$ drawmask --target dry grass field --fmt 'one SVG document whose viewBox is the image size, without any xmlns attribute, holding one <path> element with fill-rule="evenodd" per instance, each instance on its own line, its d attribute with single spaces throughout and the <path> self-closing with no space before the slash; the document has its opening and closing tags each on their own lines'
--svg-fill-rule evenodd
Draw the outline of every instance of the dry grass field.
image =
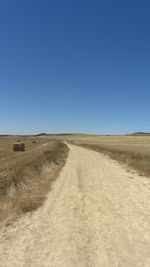
<svg viewBox="0 0 150 267">
<path fill-rule="evenodd" d="M 140 175 L 150 176 L 150 136 L 114 136 L 94 135 L 74 134 L 72 135 L 46 135 L 37 137 L 33 136 L 16 136 L 0 137 L 0 221 L 8 221 L 20 213 L 30 211 L 36 208 L 42 204 L 46 197 L 47 192 L 50 190 L 51 183 L 56 177 L 59 171 L 63 166 L 68 153 L 68 148 L 62 141 L 75 144 L 77 145 L 95 150 L 107 155 L 125 165 L 138 171 Z M 19 140 L 25 143 L 25 152 L 13 152 L 13 144 Z M 51 167 L 55 165 L 55 169 Z"/>
<path fill-rule="evenodd" d="M 121 163 L 125 164 L 130 167 L 138 171 L 140 175 L 150 176 L 150 136 L 134 136 L 130 135 L 126 136 L 99 136 L 94 136 L 86 135 L 88 136 L 82 136 L 76 137 L 76 140 L 74 136 L 69 140 L 75 144 L 83 146 L 100 152 L 108 155 L 112 158 L 119 161 Z"/>
<path fill-rule="evenodd" d="M 12 152 L 12 144 L 16 141 L 16 137 L 1 138 L 0 166 L 0 218 L 1 222 L 0 235 L 0 266 L 50 266 L 59 266 L 63 267 L 70 266 L 74 267 L 79 266 L 102 266 L 106 267 L 113 266 L 133 266 L 137 267 L 150 266 L 149 252 L 150 248 L 150 204 L 149 191 L 150 179 L 138 175 L 136 171 L 128 171 L 133 168 L 143 175 L 149 175 L 150 157 L 150 136 L 100 136 L 76 134 L 77 135 L 51 135 L 36 137 L 36 143 L 31 142 L 35 137 L 30 136 L 20 138 L 26 145 L 26 152 Z M 120 165 L 116 160 L 129 166 L 128 170 Z"/>
<path fill-rule="evenodd" d="M 36 138 L 36 143 L 32 143 L 35 138 L 29 137 L 25 137 L 20 139 L 25 143 L 26 151 L 24 152 L 13 152 L 12 147 L 13 143 L 19 140 L 15 137 L 1 137 L 0 140 L 0 221 L 10 221 L 10 220 L 23 212 L 27 212 L 37 208 L 42 204 L 46 197 L 46 193 L 50 190 L 51 183 L 57 176 L 59 171 L 64 164 L 68 151 L 67 146 L 63 143 L 59 141 L 48 140 L 43 138 Z"/>
</svg>

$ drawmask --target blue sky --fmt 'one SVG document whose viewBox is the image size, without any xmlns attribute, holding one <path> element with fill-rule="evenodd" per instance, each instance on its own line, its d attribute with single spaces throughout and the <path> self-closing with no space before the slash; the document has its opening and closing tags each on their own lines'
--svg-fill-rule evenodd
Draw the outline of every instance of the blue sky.
<svg viewBox="0 0 150 267">
<path fill-rule="evenodd" d="M 114 134 L 141 131 L 150 132 L 149 118 L 150 108 L 150 1 L 146 0 L 106 0 L 62 0 L 0 0 L 0 133 L 10 133 L 23 134 L 45 132 L 51 133 L 68 132 Z"/>
</svg>

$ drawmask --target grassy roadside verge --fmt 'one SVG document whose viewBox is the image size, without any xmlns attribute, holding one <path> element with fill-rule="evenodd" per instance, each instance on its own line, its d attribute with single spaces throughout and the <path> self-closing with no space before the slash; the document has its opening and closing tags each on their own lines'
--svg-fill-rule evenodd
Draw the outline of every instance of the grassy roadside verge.
<svg viewBox="0 0 150 267">
<path fill-rule="evenodd" d="M 45 199 L 47 194 L 50 190 L 52 181 L 54 181 L 58 175 L 60 170 L 64 166 L 66 157 L 67 157 L 69 149 L 64 143 L 57 141 L 53 141 L 29 153 L 20 154 L 20 155 L 13 164 L 9 164 L 9 158 L 7 164 L 0 174 L 0 222 L 3 222 L 7 224 L 13 219 L 23 213 L 31 211 L 37 208 L 42 205 Z"/>
<path fill-rule="evenodd" d="M 150 177 L 150 156 L 146 155 L 142 155 L 141 153 L 137 153 L 130 151 L 116 150 L 118 149 L 113 148 L 109 148 L 99 145 L 95 144 L 91 144 L 83 143 L 81 144 L 77 144 L 80 146 L 91 149 L 98 152 L 102 153 L 109 156 L 111 158 L 118 161 L 119 162 L 126 165 L 135 170 L 138 171 L 139 175 L 144 176 Z"/>
</svg>

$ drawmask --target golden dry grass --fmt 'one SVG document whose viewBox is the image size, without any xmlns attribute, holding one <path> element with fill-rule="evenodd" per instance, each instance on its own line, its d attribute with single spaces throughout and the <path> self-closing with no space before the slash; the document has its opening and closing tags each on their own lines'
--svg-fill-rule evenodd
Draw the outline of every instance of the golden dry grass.
<svg viewBox="0 0 150 267">
<path fill-rule="evenodd" d="M 4 162 L 0 166 L 0 221 L 10 222 L 12 218 L 24 212 L 27 212 L 37 208 L 42 204 L 46 197 L 47 192 L 49 191 L 51 186 L 51 182 L 55 179 L 65 162 L 67 155 L 68 151 L 68 147 L 63 143 L 59 141 L 49 141 L 47 144 L 41 141 L 35 146 L 31 141 L 29 146 L 27 143 L 28 150 L 25 152 L 8 152 L 11 148 L 13 140 L 5 140 L 6 144 L 6 150 L 0 151 L 0 156 L 1 154 L 0 163 Z M 30 141 L 28 140 L 26 143 Z"/>
<path fill-rule="evenodd" d="M 100 152 L 108 155 L 112 158 L 120 162 L 121 163 L 125 164 L 131 168 L 137 170 L 140 175 L 144 175 L 150 177 L 150 136 L 96 136 L 89 135 L 87 136 L 82 136 L 75 138 L 75 137 L 69 140 L 75 144 L 83 146 Z"/>
<path fill-rule="evenodd" d="M 150 176 L 150 136 L 115 136 L 93 135 L 87 135 L 77 134 L 75 135 L 52 135 L 36 137 L 32 136 L 24 136 L 20 137 L 16 136 L 4 137 L 0 137 L 0 220 L 8 220 L 18 214 L 32 210 L 36 208 L 43 203 L 47 193 L 50 189 L 51 183 L 55 178 L 63 165 L 68 152 L 68 149 L 66 145 L 61 143 L 60 141 L 67 141 L 90 148 L 108 155 L 112 158 L 137 170 L 141 176 L 142 175 Z M 12 145 L 19 139 L 26 144 L 26 152 L 13 152 Z M 49 169 L 51 163 L 55 163 L 55 168 Z M 32 143 L 34 139 L 37 143 Z"/>
</svg>

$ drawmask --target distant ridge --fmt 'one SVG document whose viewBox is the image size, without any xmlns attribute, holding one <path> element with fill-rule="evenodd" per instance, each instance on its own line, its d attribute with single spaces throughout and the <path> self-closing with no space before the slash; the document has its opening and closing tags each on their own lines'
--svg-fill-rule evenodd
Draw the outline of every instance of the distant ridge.
<svg viewBox="0 0 150 267">
<path fill-rule="evenodd" d="M 35 135 L 36 136 L 44 136 L 49 134 L 46 133 L 42 133 Z"/>
<path fill-rule="evenodd" d="M 46 133 L 42 132 L 44 133 L 34 134 L 0 134 L 0 137 L 12 137 L 10 136 L 15 137 L 13 136 L 18 137 L 27 137 L 32 136 L 30 137 L 35 136 L 35 137 L 38 136 L 36 137 L 41 136 L 62 136 L 77 135 L 87 135 L 89 134 L 79 133 L 50 133 L 52 134 L 48 133 Z"/>
<path fill-rule="evenodd" d="M 53 134 L 41 133 L 34 136 L 50 136 L 63 135 L 74 135 L 71 133 L 67 133 Z"/>
<path fill-rule="evenodd" d="M 135 135 L 133 136 L 138 135 L 150 135 L 150 133 L 142 132 L 134 132 L 136 133 L 128 134 L 129 135 Z"/>
<path fill-rule="evenodd" d="M 7 135 L 2 134 L 0 134 L 0 137 L 7 137 L 12 135 L 8 135 L 6 134 Z"/>
</svg>

